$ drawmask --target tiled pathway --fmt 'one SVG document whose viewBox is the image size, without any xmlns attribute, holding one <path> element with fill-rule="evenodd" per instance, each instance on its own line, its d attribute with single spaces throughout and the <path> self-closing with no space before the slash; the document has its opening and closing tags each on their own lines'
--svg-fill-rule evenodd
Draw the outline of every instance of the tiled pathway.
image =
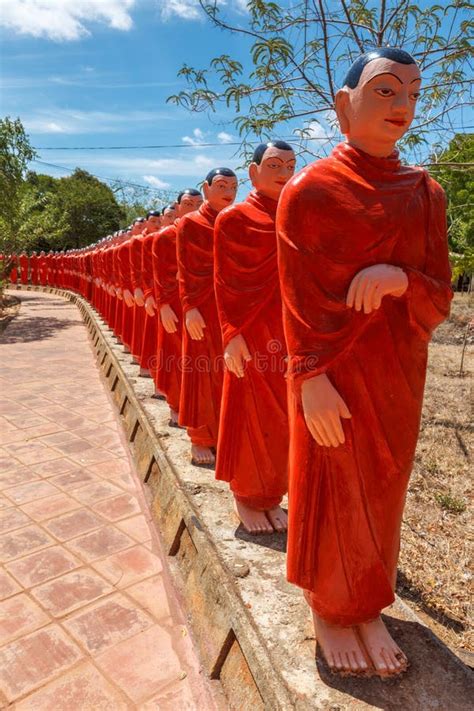
<svg viewBox="0 0 474 711">
<path fill-rule="evenodd" d="M 131 465 L 116 414 L 101 381 L 78 309 L 59 297 L 23 291 L 21 312 L 0 338 L 0 708 L 42 711 L 118 711 L 125 709 L 188 711 L 212 711 L 215 706 L 184 623 L 184 618 L 163 567 L 163 560 L 141 487 Z"/>
</svg>

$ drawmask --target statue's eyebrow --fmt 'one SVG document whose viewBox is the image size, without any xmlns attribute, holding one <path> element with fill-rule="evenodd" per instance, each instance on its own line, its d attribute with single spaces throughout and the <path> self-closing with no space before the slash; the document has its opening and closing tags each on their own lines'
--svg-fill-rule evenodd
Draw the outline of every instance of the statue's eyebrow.
<svg viewBox="0 0 474 711">
<path fill-rule="evenodd" d="M 383 76 L 387 75 L 392 76 L 399 81 L 400 85 L 401 84 L 405 83 L 397 75 L 391 72 L 383 72 L 377 75 L 376 75 L 370 79 L 368 83 L 374 79 Z M 417 77 L 411 81 L 410 84 L 411 84 L 417 81 L 421 81 L 421 77 Z"/>
</svg>

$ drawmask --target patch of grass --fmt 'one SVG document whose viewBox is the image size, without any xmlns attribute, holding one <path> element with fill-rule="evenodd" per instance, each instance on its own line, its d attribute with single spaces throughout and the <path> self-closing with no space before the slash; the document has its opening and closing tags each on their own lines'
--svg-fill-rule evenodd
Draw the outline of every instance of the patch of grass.
<svg viewBox="0 0 474 711">
<path fill-rule="evenodd" d="M 459 514 L 465 512 L 466 508 L 466 502 L 462 499 L 458 497 L 452 495 L 448 493 L 435 493 L 435 499 L 442 509 L 454 514 Z"/>
</svg>

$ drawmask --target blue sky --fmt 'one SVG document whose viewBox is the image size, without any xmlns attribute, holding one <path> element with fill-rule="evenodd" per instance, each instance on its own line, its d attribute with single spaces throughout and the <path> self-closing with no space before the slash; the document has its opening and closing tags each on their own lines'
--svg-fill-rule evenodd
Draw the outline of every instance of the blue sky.
<svg viewBox="0 0 474 711">
<path fill-rule="evenodd" d="M 162 4 L 154 0 L 47 0 L 57 11 L 48 16 L 39 11 L 35 14 L 27 11 L 46 4 L 43 0 L 28 0 L 30 8 L 22 8 L 19 0 L 2 0 L 3 22 L 11 25 L 1 29 L 1 115 L 19 116 L 43 161 L 73 168 L 78 165 L 100 176 L 127 179 L 144 185 L 177 189 L 195 185 L 212 168 L 222 165 L 237 167 L 241 161 L 226 143 L 236 138 L 232 128 L 224 125 L 226 116 L 216 116 L 213 124 L 205 114 L 196 115 L 166 103 L 166 98 L 183 87 L 176 75 L 183 63 L 199 66 L 207 64 L 211 52 L 238 55 L 243 51 L 242 39 L 211 30 L 203 20 L 194 0 L 173 0 Z M 40 147 L 169 144 L 198 144 L 190 148 L 141 151 L 45 151 Z M 68 173 L 36 164 L 35 170 L 63 176 Z M 219 143 L 217 148 L 198 148 L 201 142 Z M 235 14 L 241 11 L 236 3 Z"/>
<path fill-rule="evenodd" d="M 177 79 L 177 72 L 184 63 L 200 68 L 207 66 L 211 57 L 226 53 L 246 63 L 249 45 L 243 36 L 220 32 L 203 19 L 197 0 L 0 0 L 0 77 L 1 97 L 0 116 L 20 117 L 42 161 L 63 166 L 65 170 L 34 164 L 34 169 L 57 176 L 69 174 L 65 169 L 79 166 L 101 177 L 119 178 L 150 187 L 177 190 L 197 185 L 210 169 L 223 164 L 235 169 L 241 162 L 229 142 L 237 139 L 235 129 L 228 124 L 232 114 L 193 114 L 167 103 L 166 98 L 184 88 L 183 80 Z M 145 150 L 109 151 L 74 151 L 44 150 L 44 147 L 179 144 L 191 147 Z M 219 0 L 233 22 L 244 21 L 246 0 Z M 324 125 L 313 124 L 314 135 L 324 135 L 330 128 Z M 219 144 L 213 148 L 199 145 L 208 142 Z M 464 126 L 472 122 L 463 116 Z"/>
</svg>

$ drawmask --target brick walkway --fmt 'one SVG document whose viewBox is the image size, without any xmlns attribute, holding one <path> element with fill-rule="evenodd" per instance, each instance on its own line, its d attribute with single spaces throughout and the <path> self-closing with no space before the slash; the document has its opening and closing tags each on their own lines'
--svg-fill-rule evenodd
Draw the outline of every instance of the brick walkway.
<svg viewBox="0 0 474 711">
<path fill-rule="evenodd" d="M 117 711 L 124 709 L 207 711 L 216 708 L 185 627 L 183 615 L 163 567 L 163 559 L 140 484 L 130 462 L 115 411 L 102 384 L 78 309 L 59 297 L 23 291 L 21 312 L 0 338 L 0 709 L 14 702 L 15 710 Z"/>
</svg>

